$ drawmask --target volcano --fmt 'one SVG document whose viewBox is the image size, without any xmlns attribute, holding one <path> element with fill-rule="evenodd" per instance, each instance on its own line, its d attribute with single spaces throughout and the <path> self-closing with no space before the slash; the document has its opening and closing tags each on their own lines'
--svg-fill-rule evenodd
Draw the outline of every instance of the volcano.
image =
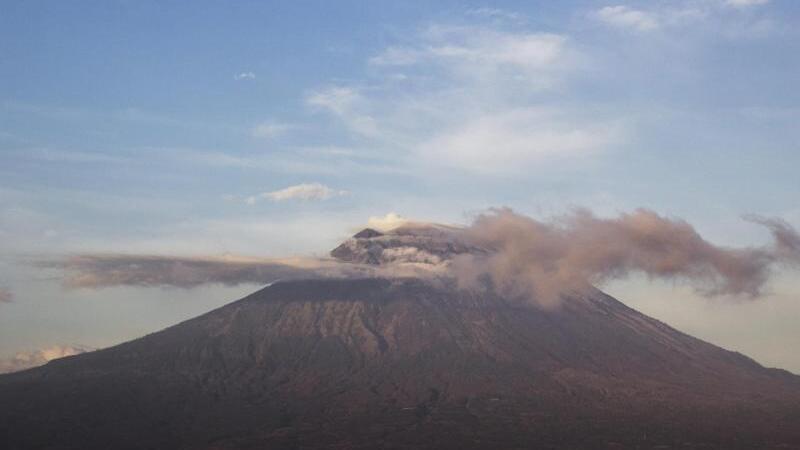
<svg viewBox="0 0 800 450">
<path fill-rule="evenodd" d="M 523 304 L 493 292 L 460 289 L 454 285 L 416 278 L 365 278 L 279 281 L 228 305 L 156 333 L 110 348 L 52 361 L 45 366 L 0 377 L 0 446 L 4 449 L 232 449 L 515 448 L 800 448 L 800 377 L 779 369 L 764 368 L 750 358 L 696 339 L 636 311 L 597 289 L 565 294 L 558 308 L 542 308 Z M 339 259 L 377 264 L 401 254 L 423 261 L 479 250 L 437 241 L 434 233 L 421 237 L 362 232 L 332 252 Z"/>
</svg>

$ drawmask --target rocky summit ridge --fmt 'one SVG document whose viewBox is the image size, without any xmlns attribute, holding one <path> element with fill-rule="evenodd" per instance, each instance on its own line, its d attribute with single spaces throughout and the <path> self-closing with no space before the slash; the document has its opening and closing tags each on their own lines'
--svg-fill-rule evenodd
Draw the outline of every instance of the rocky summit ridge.
<svg viewBox="0 0 800 450">
<path fill-rule="evenodd" d="M 355 234 L 352 238 L 348 239 L 330 252 L 331 256 L 345 262 L 379 265 L 395 263 L 413 263 L 437 265 L 449 260 L 458 255 L 467 254 L 485 254 L 487 250 L 478 246 L 473 245 L 460 238 L 451 228 L 437 225 L 409 225 L 399 227 L 386 233 L 367 228 Z"/>
</svg>

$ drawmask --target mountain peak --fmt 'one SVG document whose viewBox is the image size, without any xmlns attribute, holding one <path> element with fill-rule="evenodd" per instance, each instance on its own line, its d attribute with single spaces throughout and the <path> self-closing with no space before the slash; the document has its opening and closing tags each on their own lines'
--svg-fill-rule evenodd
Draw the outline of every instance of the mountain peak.
<svg viewBox="0 0 800 450">
<path fill-rule="evenodd" d="M 215 450 L 245 448 L 410 448 L 462 449 L 507 448 L 800 448 L 800 377 L 762 367 L 750 359 L 696 339 L 636 311 L 598 290 L 570 295 L 557 310 L 523 307 L 492 292 L 465 291 L 453 285 L 416 279 L 363 278 L 282 281 L 204 315 L 119 346 L 54 361 L 42 367 L 0 377 L 0 442 L 7 448 L 67 448 L 98 449 L 185 448 Z M 378 264 L 413 247 L 428 252 L 447 249 L 446 241 L 390 233 L 346 241 L 373 245 L 346 247 L 353 257 L 364 257 L 371 248 Z"/>
<path fill-rule="evenodd" d="M 368 239 L 376 237 L 383 236 L 383 233 L 380 232 L 371 228 L 366 228 L 353 235 L 353 238 L 358 239 Z"/>
<path fill-rule="evenodd" d="M 379 265 L 398 263 L 437 265 L 448 262 L 454 257 L 460 254 L 484 254 L 486 250 L 470 244 L 462 239 L 455 228 L 431 224 L 408 224 L 383 233 L 370 228 L 364 229 L 331 251 L 330 256 L 345 262 Z"/>
</svg>

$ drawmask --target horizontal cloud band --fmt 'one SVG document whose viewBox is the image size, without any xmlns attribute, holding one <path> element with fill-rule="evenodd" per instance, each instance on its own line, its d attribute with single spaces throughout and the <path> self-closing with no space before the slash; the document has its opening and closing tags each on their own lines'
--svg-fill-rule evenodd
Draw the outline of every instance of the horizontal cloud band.
<svg viewBox="0 0 800 450">
<path fill-rule="evenodd" d="M 248 283 L 263 284 L 280 280 L 323 277 L 369 277 L 373 268 L 343 263 L 334 260 L 314 259 L 269 259 L 165 256 L 113 254 L 84 254 L 41 264 L 46 267 L 66 269 L 65 285 L 72 288 L 93 288 L 126 285 L 148 287 L 168 286 L 184 288 L 190 288 L 205 284 L 235 285 Z"/>
<path fill-rule="evenodd" d="M 509 297 L 525 299 L 541 305 L 555 305 L 563 293 L 579 290 L 636 272 L 659 278 L 675 279 L 688 282 L 704 295 L 740 295 L 755 297 L 760 296 L 775 266 L 800 264 L 800 235 L 785 221 L 752 216 L 746 219 L 768 227 L 774 242 L 764 247 L 732 248 L 714 245 L 703 238 L 685 221 L 663 217 L 649 210 L 641 209 L 613 218 L 600 218 L 583 209 L 546 221 L 537 220 L 506 209 L 494 209 L 478 216 L 470 226 L 459 228 L 409 222 L 385 233 L 360 233 L 331 254 L 343 259 L 296 258 L 276 259 L 188 257 L 106 254 L 87 254 L 44 263 L 47 267 L 64 269 L 66 286 L 81 288 L 127 285 L 136 286 L 172 286 L 186 288 L 212 283 L 234 285 L 243 283 L 264 284 L 280 280 L 316 278 L 415 277 L 456 280 L 463 289 L 494 289 Z"/>
</svg>

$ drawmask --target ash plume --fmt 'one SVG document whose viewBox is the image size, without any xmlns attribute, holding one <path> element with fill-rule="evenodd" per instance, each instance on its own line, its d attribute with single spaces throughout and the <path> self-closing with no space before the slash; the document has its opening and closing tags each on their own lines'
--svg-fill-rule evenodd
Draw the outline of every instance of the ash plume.
<svg viewBox="0 0 800 450">
<path fill-rule="evenodd" d="M 44 264 L 49 267 L 66 269 L 65 286 L 72 288 L 94 288 L 114 286 L 170 287 L 190 288 L 205 284 L 235 285 L 248 283 L 263 284 L 281 280 L 304 278 L 370 276 L 369 269 L 328 260 L 295 258 L 279 259 L 263 259 L 236 257 L 194 257 L 116 254 L 83 254 Z"/>
<path fill-rule="evenodd" d="M 101 254 L 78 255 L 44 264 L 65 271 L 65 285 L 74 288 L 95 288 L 121 285 L 191 287 L 214 283 L 233 285 L 245 283 L 264 284 L 280 280 L 319 278 L 415 277 L 454 283 L 462 289 L 491 289 L 507 297 L 546 307 L 557 305 L 562 295 L 578 292 L 633 273 L 641 273 L 653 278 L 672 279 L 688 283 L 705 296 L 742 296 L 752 298 L 760 296 L 776 266 L 800 264 L 800 235 L 784 220 L 747 215 L 746 219 L 764 226 L 772 233 L 773 242 L 765 246 L 736 248 L 715 245 L 705 239 L 686 221 L 662 216 L 650 210 L 640 209 L 611 218 L 601 218 L 583 208 L 548 220 L 538 220 L 500 207 L 478 215 L 470 226 L 462 227 L 404 221 L 395 228 L 381 231 L 366 228 L 331 251 L 331 258 L 264 259 L 237 257 L 197 257 Z"/>
<path fill-rule="evenodd" d="M 599 218 L 589 211 L 581 209 L 545 222 L 515 213 L 509 209 L 495 209 L 477 217 L 472 225 L 463 231 L 465 240 L 489 250 L 485 256 L 465 255 L 454 259 L 453 272 L 463 285 L 474 285 L 481 279 L 487 280 L 507 295 L 531 297 L 546 305 L 557 301 L 560 294 L 582 289 L 637 272 L 656 278 L 678 279 L 689 283 L 705 296 L 728 295 L 760 296 L 775 264 L 797 260 L 800 250 L 798 233 L 787 223 L 776 219 L 753 219 L 769 228 L 774 237 L 774 245 L 754 248 L 732 248 L 714 245 L 706 240 L 687 222 L 662 216 L 650 210 L 641 209 L 609 219 Z"/>
<path fill-rule="evenodd" d="M 70 288 L 97 288 L 117 286 L 161 287 L 191 288 L 207 284 L 219 284 L 231 286 L 242 284 L 265 284 L 281 280 L 328 278 L 412 277 L 421 276 L 430 269 L 412 263 L 388 267 L 343 262 L 335 259 L 305 258 L 263 259 L 231 256 L 219 257 L 210 256 L 198 257 L 116 254 L 83 254 L 40 263 L 41 267 L 64 270 L 63 286 Z"/>
<path fill-rule="evenodd" d="M 772 251 L 775 258 L 782 261 L 792 264 L 800 264 L 800 235 L 789 223 L 782 219 L 778 218 L 767 218 L 756 215 L 748 215 L 744 216 L 746 220 L 765 226 L 771 233 L 774 241 Z"/>
</svg>

